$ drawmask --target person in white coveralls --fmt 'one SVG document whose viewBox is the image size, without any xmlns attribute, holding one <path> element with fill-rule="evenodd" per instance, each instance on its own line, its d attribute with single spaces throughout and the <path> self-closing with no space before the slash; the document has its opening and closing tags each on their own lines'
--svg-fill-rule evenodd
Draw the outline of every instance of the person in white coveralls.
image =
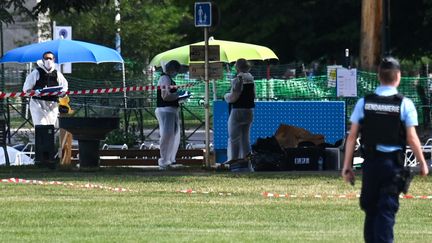
<svg viewBox="0 0 432 243">
<path fill-rule="evenodd" d="M 37 61 L 37 68 L 35 69 L 27 76 L 23 86 L 23 91 L 28 92 L 35 91 L 36 95 L 30 98 L 30 110 L 34 127 L 35 125 L 53 125 L 57 126 L 57 119 L 59 114 L 58 103 L 58 96 L 37 96 L 42 92 L 51 86 L 53 91 L 68 91 L 68 83 L 63 74 L 56 70 L 55 63 L 55 55 L 49 51 L 43 54 L 42 59 Z"/>
<path fill-rule="evenodd" d="M 155 113 L 159 124 L 160 138 L 160 156 L 158 163 L 160 170 L 165 170 L 169 168 L 181 166 L 176 164 L 176 154 L 178 150 L 180 142 L 180 126 L 179 111 L 180 103 L 189 97 L 190 93 L 187 91 L 183 92 L 177 89 L 174 79 L 179 72 L 181 66 L 179 62 L 175 60 L 170 60 L 165 66 L 165 71 L 162 73 L 158 82 L 157 99 L 157 106 Z"/>
</svg>

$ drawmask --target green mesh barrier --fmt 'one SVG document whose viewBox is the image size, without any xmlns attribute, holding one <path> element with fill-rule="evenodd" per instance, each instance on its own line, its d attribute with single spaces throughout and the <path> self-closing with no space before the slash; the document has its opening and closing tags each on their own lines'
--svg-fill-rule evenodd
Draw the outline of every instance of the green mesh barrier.
<svg viewBox="0 0 432 243">
<path fill-rule="evenodd" d="M 273 75 L 267 81 L 265 73 L 252 74 L 255 76 L 257 100 L 280 101 L 297 100 L 332 101 L 346 101 L 346 117 L 347 121 L 358 98 L 374 91 L 379 84 L 376 73 L 358 71 L 357 84 L 358 97 L 336 97 L 336 87 L 328 87 L 326 75 L 291 78 L 284 78 L 285 75 Z M 413 100 L 418 112 L 419 123 L 423 124 L 430 115 L 430 83 L 426 77 L 402 77 L 398 91 Z M 72 105 L 90 104 L 96 111 L 105 109 L 114 110 L 110 113 L 116 114 L 120 108 L 124 107 L 123 93 L 88 95 L 70 96 Z M 178 85 L 195 82 L 195 86 L 188 88 L 192 93 L 192 98 L 184 105 L 193 115 L 186 115 L 185 120 L 195 120 L 204 119 L 204 96 L 205 88 L 204 81 L 191 80 L 186 74 L 179 74 L 175 80 Z M 87 89 L 120 87 L 124 86 L 122 80 L 111 80 L 107 79 L 95 80 L 87 80 L 75 78 L 67 75 L 70 90 L 82 90 Z M 156 97 L 156 91 L 146 91 L 142 92 L 128 92 L 128 108 L 132 109 L 145 108 L 149 110 L 154 110 Z M 225 93 L 229 92 L 230 84 L 233 74 L 226 69 L 221 79 L 210 81 L 209 97 L 211 102 L 213 99 L 222 100 Z M 25 77 L 22 73 L 10 72 L 5 75 L 5 92 L 20 92 Z M 156 85 L 161 73 L 156 72 L 149 75 L 126 80 L 126 86 L 137 86 Z M 272 71 L 277 67 L 271 66 Z M 281 70 L 288 69 L 284 66 Z M 14 103 L 14 98 L 9 101 Z M 212 84 L 216 84 L 215 90 Z"/>
<path fill-rule="evenodd" d="M 257 100 L 302 100 L 327 101 L 334 100 L 346 102 L 347 122 L 357 100 L 361 97 L 373 92 L 379 85 L 376 73 L 363 72 L 358 72 L 357 85 L 358 97 L 336 97 L 336 87 L 328 87 L 327 76 L 318 76 L 301 78 L 285 79 L 259 79 L 255 80 L 256 86 Z M 418 112 L 419 119 L 419 123 L 423 125 L 423 119 L 427 116 L 429 116 L 430 98 L 428 79 L 421 77 L 402 77 L 401 82 L 397 90 L 407 97 L 413 100 Z M 225 74 L 223 79 L 215 80 L 216 86 L 216 97 L 218 100 L 223 99 L 223 95 L 230 91 L 230 75 Z M 190 89 L 195 98 L 204 99 L 204 83 L 202 82 Z M 191 81 L 180 76 L 175 80 L 179 84 L 184 84 Z M 211 81 L 209 98 L 213 100 L 213 81 Z"/>
</svg>

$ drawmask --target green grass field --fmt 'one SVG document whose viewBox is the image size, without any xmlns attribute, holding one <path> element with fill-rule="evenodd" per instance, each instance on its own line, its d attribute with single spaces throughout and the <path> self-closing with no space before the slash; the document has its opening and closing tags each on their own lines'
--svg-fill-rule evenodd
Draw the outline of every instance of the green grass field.
<svg viewBox="0 0 432 243">
<path fill-rule="evenodd" d="M 354 195 L 360 191 L 360 179 L 354 187 L 344 183 L 337 172 L 313 173 L 288 172 L 284 173 L 262 173 L 238 174 L 227 172 L 197 171 L 171 171 L 165 172 L 141 170 L 115 169 L 105 169 L 95 172 L 52 171 L 42 169 L 26 168 L 9 168 L 1 167 L 0 172 L 1 179 L 14 177 L 19 178 L 74 183 L 74 186 L 0 183 L 0 242 L 362 242 L 363 213 L 359 208 L 357 198 L 331 198 L 327 196 Z M 401 199 L 401 207 L 398 214 L 395 235 L 395 242 L 432 242 L 432 199 Z M 416 195 L 432 195 L 432 177 L 425 178 L 415 177 L 409 194 Z M 87 189 L 79 187 L 88 183 L 130 189 L 125 192 L 116 192 L 105 189 Z M 299 198 L 270 198 L 262 196 L 263 192 L 296 194 Z M 198 193 L 182 193 L 177 191 L 191 188 Z M 316 194 L 326 196 L 323 198 L 315 198 Z"/>
</svg>

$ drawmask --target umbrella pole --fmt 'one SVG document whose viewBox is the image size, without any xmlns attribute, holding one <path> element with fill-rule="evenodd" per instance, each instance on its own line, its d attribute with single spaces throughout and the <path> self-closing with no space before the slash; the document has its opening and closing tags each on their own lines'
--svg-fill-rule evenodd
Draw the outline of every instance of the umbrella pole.
<svg viewBox="0 0 432 243">
<path fill-rule="evenodd" d="M 212 80 L 213 92 L 213 101 L 216 101 L 217 99 L 217 93 L 216 80 L 214 79 Z"/>
<path fill-rule="evenodd" d="M 266 86 L 267 100 L 270 100 L 270 86 L 269 82 L 270 78 L 270 67 L 269 62 L 267 62 L 266 71 Z"/>
<path fill-rule="evenodd" d="M 270 64 L 271 63 L 267 62 L 266 69 L 266 75 L 268 81 L 270 78 Z"/>
</svg>

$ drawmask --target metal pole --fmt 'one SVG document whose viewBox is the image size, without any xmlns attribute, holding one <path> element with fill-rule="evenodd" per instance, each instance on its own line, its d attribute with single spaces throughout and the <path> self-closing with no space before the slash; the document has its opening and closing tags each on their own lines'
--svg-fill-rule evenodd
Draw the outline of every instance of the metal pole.
<svg viewBox="0 0 432 243">
<path fill-rule="evenodd" d="M 85 117 L 88 117 L 88 107 L 87 100 L 87 96 L 85 96 L 84 99 L 84 106 L 85 110 L 84 108 L 85 113 Z"/>
<path fill-rule="evenodd" d="M 269 64 L 267 64 L 266 71 L 267 75 L 266 76 L 266 97 L 268 102 L 270 99 L 270 85 L 269 78 L 270 80 L 269 74 L 268 67 L 269 69 Z"/>
<path fill-rule="evenodd" d="M 181 147 L 182 149 L 186 149 L 186 141 L 187 139 L 185 131 L 185 125 L 184 112 L 184 108 L 183 104 L 180 104 L 180 108 L 181 124 L 181 133 L 182 131 L 181 138 Z"/>
<path fill-rule="evenodd" d="M 212 88 L 213 92 L 213 101 L 216 101 L 217 99 L 217 94 L 216 79 L 213 79 L 212 82 L 213 90 Z"/>
<path fill-rule="evenodd" d="M 128 108 L 127 103 L 127 95 L 126 88 L 125 71 L 125 67 L 124 62 L 121 63 L 122 67 L 122 74 L 123 88 L 124 102 L 124 106 L 126 110 Z"/>
<path fill-rule="evenodd" d="M 0 22 L 0 46 L 1 56 L 3 56 L 4 51 L 3 34 L 3 24 L 4 23 Z M 0 91 L 5 92 L 5 87 L 4 70 L 4 65 L 2 62 L 1 67 L 1 74 L 0 87 Z M 5 99 L 2 99 L 0 105 L 0 114 L 4 114 L 4 111 Z"/>
<path fill-rule="evenodd" d="M 349 49 L 345 49 L 345 67 L 348 69 L 352 68 L 351 67 L 351 65 L 349 53 Z"/>
<path fill-rule="evenodd" d="M 204 103 L 205 109 L 205 162 L 207 167 L 210 167 L 210 162 L 209 158 L 210 152 L 210 148 L 209 144 L 210 140 L 210 129 L 209 124 L 210 126 L 209 113 L 210 106 L 209 103 L 209 75 L 208 70 L 209 66 L 208 49 L 208 27 L 204 28 L 205 51 L 205 62 L 204 66 L 205 72 L 205 105 Z"/>
<path fill-rule="evenodd" d="M 8 98 L 6 99 L 1 99 L 0 102 L 0 114 L 4 114 L 3 115 L 5 119 L 6 127 L 5 133 L 6 132 L 5 136 L 7 136 L 8 140 L 7 140 L 9 144 L 11 143 L 10 126 L 10 112 L 8 104 L 9 104 L 9 100 Z M 3 56 L 4 52 L 4 47 L 3 28 L 3 24 L 0 20 L 0 46 L 1 56 Z M 4 92 L 5 90 L 5 80 L 4 69 L 4 65 L 2 62 L 1 67 L 1 74 L 0 87 L 0 91 Z M 9 159 L 6 160 L 6 165 L 9 166 Z M 5 155 L 7 153 L 6 148 L 4 151 Z M 1 120 L 3 118 L 1 117 L 0 117 Z M 7 157 L 5 156 L 5 158 L 9 158 Z M 6 108 L 6 113 L 5 111 Z"/>
<path fill-rule="evenodd" d="M 121 41 L 120 30 L 121 32 L 120 25 L 121 16 L 120 13 L 120 0 L 114 0 L 115 10 L 116 13 L 115 18 L 116 33 L 115 36 L 115 49 L 119 52 L 117 53 L 121 54 Z M 116 65 L 116 70 L 119 70 L 121 67 L 122 75 L 124 100 L 124 108 L 127 109 L 127 95 L 126 91 L 125 70 L 124 62 Z"/>
<path fill-rule="evenodd" d="M 120 54 L 121 52 L 121 45 L 120 28 L 120 22 L 121 18 L 120 11 L 120 0 L 114 0 L 116 16 L 115 14 L 115 18 L 116 33 L 115 40 L 115 48 Z"/>
</svg>

